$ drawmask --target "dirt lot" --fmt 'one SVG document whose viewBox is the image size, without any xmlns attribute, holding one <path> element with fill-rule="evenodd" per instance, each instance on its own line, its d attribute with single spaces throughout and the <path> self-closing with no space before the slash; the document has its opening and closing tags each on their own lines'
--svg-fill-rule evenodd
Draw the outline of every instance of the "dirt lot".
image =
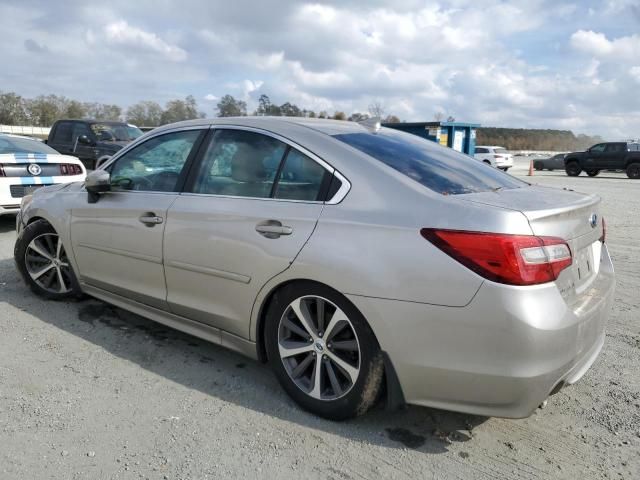
<svg viewBox="0 0 640 480">
<path fill-rule="evenodd" d="M 550 398 L 546 407 L 524 421 L 486 418 L 415 407 L 394 414 L 379 410 L 354 421 L 339 424 L 321 420 L 301 411 L 284 395 L 266 366 L 94 300 L 66 304 L 45 302 L 33 296 L 19 280 L 11 259 L 15 237 L 12 218 L 0 216 L 0 479 L 91 479 L 320 478 L 346 479 L 377 478 L 499 479 L 560 478 L 640 478 L 640 183 L 620 174 L 604 174 L 596 178 L 567 178 L 563 172 L 535 172 L 534 182 L 601 194 L 609 230 L 608 242 L 618 274 L 616 301 L 610 320 L 605 348 L 594 366 L 579 383 Z M 525 175 L 527 161 L 520 161 L 513 174 Z"/>
</svg>

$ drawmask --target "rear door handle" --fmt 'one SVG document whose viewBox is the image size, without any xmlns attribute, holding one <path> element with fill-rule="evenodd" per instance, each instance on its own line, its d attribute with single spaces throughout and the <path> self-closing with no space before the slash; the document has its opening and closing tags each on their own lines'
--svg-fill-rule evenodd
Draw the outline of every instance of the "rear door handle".
<svg viewBox="0 0 640 480">
<path fill-rule="evenodd" d="M 139 221 L 145 224 L 146 225 L 151 227 L 158 224 L 162 224 L 163 222 L 163 218 L 152 213 L 147 213 L 139 217 Z"/>
<path fill-rule="evenodd" d="M 277 238 L 283 235 L 291 235 L 294 229 L 288 226 L 284 226 L 278 221 L 274 220 L 270 220 L 265 222 L 257 224 L 255 228 L 256 231 L 267 238 Z"/>
</svg>

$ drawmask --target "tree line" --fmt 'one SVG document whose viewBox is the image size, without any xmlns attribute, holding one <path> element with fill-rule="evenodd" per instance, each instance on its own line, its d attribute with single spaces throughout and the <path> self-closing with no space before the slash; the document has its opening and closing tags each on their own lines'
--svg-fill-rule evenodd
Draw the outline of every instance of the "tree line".
<svg viewBox="0 0 640 480">
<path fill-rule="evenodd" d="M 164 107 L 154 101 L 141 101 L 124 110 L 118 105 L 93 102 L 82 102 L 57 95 L 41 95 L 32 99 L 25 98 L 13 92 L 0 92 L 0 125 L 24 125 L 50 127 L 57 119 L 94 119 L 100 121 L 114 121 L 123 120 L 139 126 L 153 127 L 185 120 L 203 118 L 207 115 L 199 110 L 196 100 L 191 94 L 184 99 L 169 100 Z M 227 94 L 220 98 L 216 106 L 215 114 L 220 117 L 256 115 L 285 116 L 292 116 L 316 118 L 328 118 L 340 120 L 360 121 L 372 117 L 378 117 L 387 122 L 401 122 L 396 115 L 385 115 L 385 110 L 379 102 L 372 103 L 366 113 L 355 112 L 348 115 L 341 111 L 337 111 L 331 114 L 325 111 L 316 112 L 312 110 L 300 107 L 290 102 L 286 102 L 280 105 L 271 102 L 270 98 L 264 94 L 260 96 L 257 110 L 248 113 L 246 103 Z"/>
<path fill-rule="evenodd" d="M 203 118 L 207 115 L 200 110 L 194 97 L 190 95 L 183 99 L 170 100 L 163 107 L 155 101 L 141 101 L 124 110 L 119 105 L 94 102 L 83 102 L 56 95 L 40 95 L 30 100 L 12 92 L 0 93 L 0 125 L 24 125 L 50 127 L 57 119 L 68 118 L 89 118 L 101 121 L 112 121 L 123 120 L 144 127 L 153 127 L 190 119 Z M 476 143 L 480 145 L 499 145 L 511 150 L 547 150 L 564 151 L 581 150 L 603 140 L 597 136 L 577 135 L 567 130 L 544 130 L 484 127 L 478 129 Z M 339 120 L 360 121 L 370 118 L 381 118 L 385 122 L 401 122 L 397 116 L 387 113 L 383 105 L 377 101 L 368 106 L 367 112 L 354 112 L 348 115 L 342 111 L 329 112 L 306 109 L 288 101 L 279 105 L 271 101 L 270 97 L 264 94 L 259 97 L 257 107 L 253 112 L 248 111 L 247 103 L 227 94 L 220 98 L 215 108 L 215 114 L 220 117 L 256 115 L 307 117 L 312 118 L 326 118 Z M 434 117 L 436 121 L 444 119 L 444 114 L 436 113 Z M 446 121 L 454 121 L 453 117 L 449 117 Z"/>
<path fill-rule="evenodd" d="M 497 145 L 502 146 L 509 150 L 537 150 L 560 151 L 574 151 L 583 150 L 595 144 L 604 141 L 600 136 L 590 136 L 582 134 L 576 135 L 572 132 L 568 130 L 536 129 L 499 128 L 489 127 L 482 127 L 477 130 L 476 139 L 476 145 Z"/>
</svg>

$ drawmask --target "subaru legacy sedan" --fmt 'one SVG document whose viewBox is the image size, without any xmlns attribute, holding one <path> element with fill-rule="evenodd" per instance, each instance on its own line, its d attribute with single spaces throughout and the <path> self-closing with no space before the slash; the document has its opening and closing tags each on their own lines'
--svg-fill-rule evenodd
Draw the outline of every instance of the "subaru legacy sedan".
<svg viewBox="0 0 640 480">
<path fill-rule="evenodd" d="M 602 347 L 614 289 L 614 272 L 605 241 L 605 227 L 598 196 L 533 186 L 457 152 L 421 138 L 374 124 L 297 118 L 245 117 L 184 122 L 155 129 L 121 150 L 83 182 L 45 187 L 24 198 L 18 218 L 15 262 L 27 285 L 38 295 L 55 300 L 86 294 L 270 364 L 285 391 L 302 407 L 325 418 L 343 419 L 362 414 L 381 398 L 390 406 L 407 403 L 491 416 L 527 417 L 551 394 L 579 379 L 594 362 Z"/>
</svg>

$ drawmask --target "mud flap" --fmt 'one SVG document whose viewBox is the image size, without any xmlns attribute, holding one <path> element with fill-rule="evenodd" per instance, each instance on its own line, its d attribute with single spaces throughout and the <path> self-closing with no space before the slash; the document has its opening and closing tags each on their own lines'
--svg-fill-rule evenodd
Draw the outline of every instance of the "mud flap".
<svg viewBox="0 0 640 480">
<path fill-rule="evenodd" d="M 382 352 L 383 357 L 385 377 L 386 398 L 385 403 L 385 410 L 390 411 L 394 411 L 402 409 L 406 407 L 406 403 L 400 383 L 392 363 L 386 351 Z"/>
</svg>

